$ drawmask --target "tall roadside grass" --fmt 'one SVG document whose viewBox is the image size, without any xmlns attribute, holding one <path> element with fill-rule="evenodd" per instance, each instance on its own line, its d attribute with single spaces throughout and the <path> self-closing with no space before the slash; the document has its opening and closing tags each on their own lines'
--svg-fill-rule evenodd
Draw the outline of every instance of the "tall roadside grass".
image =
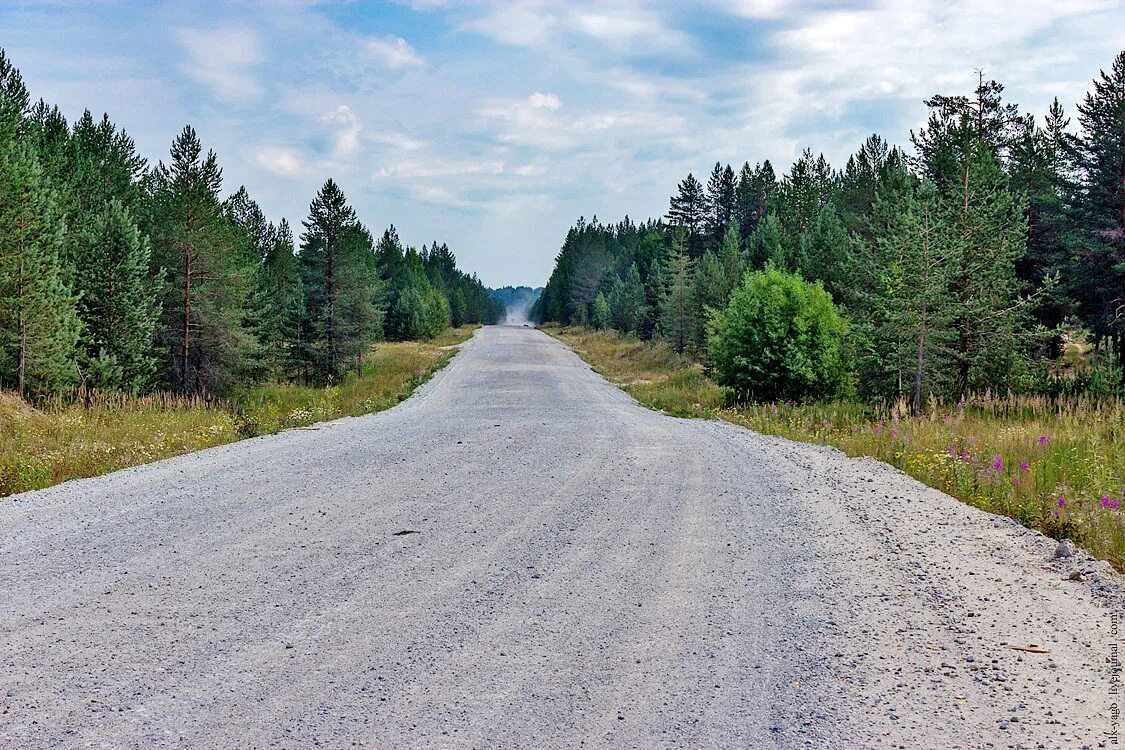
<svg viewBox="0 0 1125 750">
<path fill-rule="evenodd" d="M 645 405 L 680 417 L 712 417 L 724 402 L 725 390 L 707 378 L 700 364 L 678 354 L 664 343 L 638 340 L 612 331 L 573 327 L 543 326 L 543 330 L 564 342 L 601 375 L 624 390 Z"/>
<path fill-rule="evenodd" d="M 917 479 L 981 509 L 1011 517 L 1054 538 L 1068 538 L 1125 571 L 1125 401 L 1111 400 L 980 395 L 960 404 L 931 403 L 924 415 L 910 416 L 905 404 L 873 405 L 854 403 L 783 403 L 725 406 L 723 389 L 708 380 L 699 365 L 676 355 L 661 344 L 643 343 L 614 333 L 572 329 L 548 329 L 610 380 L 618 384 L 644 404 L 678 415 L 720 418 L 765 434 L 834 446 L 852 456 L 868 456 L 887 462 Z"/>
<path fill-rule="evenodd" d="M 72 479 L 93 476 L 250 437 L 346 416 L 356 416 L 389 408 L 404 399 L 452 357 L 457 346 L 472 334 L 472 326 L 449 330 L 429 342 L 390 342 L 378 344 L 363 361 L 361 373 L 351 373 L 340 382 L 324 387 L 274 383 L 243 389 L 220 401 L 158 393 L 137 398 L 82 391 L 31 406 L 13 394 L 0 392 L 0 497 L 41 488 Z"/>
</svg>

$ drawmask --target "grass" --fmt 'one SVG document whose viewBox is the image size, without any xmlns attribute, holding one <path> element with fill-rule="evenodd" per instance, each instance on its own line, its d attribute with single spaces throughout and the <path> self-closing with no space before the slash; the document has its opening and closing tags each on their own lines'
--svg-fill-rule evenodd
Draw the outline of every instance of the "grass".
<svg viewBox="0 0 1125 750">
<path fill-rule="evenodd" d="M 402 401 L 452 357 L 456 346 L 472 335 L 472 326 L 449 330 L 429 342 L 390 342 L 378 344 L 362 363 L 362 371 L 326 388 L 287 384 L 267 384 L 244 389 L 223 400 L 207 400 L 160 393 L 132 399 L 118 394 L 80 393 L 68 399 L 56 398 L 33 408 L 13 394 L 0 392 L 0 496 L 43 488 L 72 479 L 93 476 L 259 435 L 346 416 L 356 416 L 386 409 Z"/>
<path fill-rule="evenodd" d="M 879 406 L 855 403 L 783 403 L 725 406 L 725 391 L 707 379 L 700 365 L 677 355 L 662 344 L 644 343 L 612 332 L 551 328 L 547 331 L 569 345 L 598 371 L 646 405 L 680 416 L 720 418 L 762 433 L 837 447 L 850 456 L 868 456 L 887 462 L 911 476 L 983 510 L 1005 515 L 1055 538 L 1072 540 L 1125 571 L 1125 401 L 1080 398 L 1004 397 L 981 396 L 956 405 L 931 404 L 924 416 L 910 417 L 904 404 Z"/>
</svg>

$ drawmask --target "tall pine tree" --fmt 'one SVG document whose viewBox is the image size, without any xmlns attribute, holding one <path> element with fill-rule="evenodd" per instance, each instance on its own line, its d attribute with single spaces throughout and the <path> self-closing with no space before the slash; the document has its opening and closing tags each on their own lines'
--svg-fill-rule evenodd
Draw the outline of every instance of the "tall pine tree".
<svg viewBox="0 0 1125 750">
<path fill-rule="evenodd" d="M 247 363 L 254 355 L 256 343 L 244 317 L 244 302 L 253 291 L 253 268 L 247 265 L 246 256 L 236 230 L 224 214 L 218 197 L 223 177 L 214 152 L 202 153 L 202 146 L 194 129 L 187 125 L 172 144 L 170 164 L 159 164 L 151 177 L 152 198 L 150 220 L 154 267 L 164 269 L 165 284 L 162 302 L 163 311 L 158 340 L 164 351 L 166 383 L 180 393 L 227 390 L 242 378 Z"/>
</svg>

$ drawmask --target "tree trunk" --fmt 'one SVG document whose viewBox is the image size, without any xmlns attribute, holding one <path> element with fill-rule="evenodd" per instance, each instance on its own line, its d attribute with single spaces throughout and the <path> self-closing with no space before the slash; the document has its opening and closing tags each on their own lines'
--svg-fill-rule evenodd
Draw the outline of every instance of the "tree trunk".
<svg viewBox="0 0 1125 750">
<path fill-rule="evenodd" d="M 190 344 L 191 278 L 192 270 L 190 252 L 185 252 L 184 259 L 185 281 L 183 296 L 183 319 L 181 353 L 181 369 L 180 384 L 181 392 L 186 395 L 189 389 L 189 360 Z"/>
<path fill-rule="evenodd" d="M 18 326 L 18 338 L 17 391 L 22 397 L 26 392 L 26 370 L 27 348 L 27 335 L 25 314 L 26 310 L 25 287 L 25 273 L 23 249 L 23 242 L 21 238 L 19 269 L 18 297 L 19 301 Z"/>
<path fill-rule="evenodd" d="M 924 305 L 922 309 L 921 328 L 917 344 L 917 354 L 915 380 L 914 384 L 912 406 L 912 416 L 919 416 L 921 409 L 921 402 L 925 356 L 926 323 L 927 319 L 927 310 Z"/>
<path fill-rule="evenodd" d="M 970 165 L 970 154 L 964 153 L 962 218 L 965 247 L 961 247 L 960 260 L 960 280 L 958 294 L 961 309 L 958 318 L 959 344 L 958 380 L 957 387 L 959 398 L 964 401 L 968 390 L 970 370 L 971 326 L 968 310 L 968 304 L 971 300 L 969 289 L 970 282 L 968 264 L 968 224 Z"/>
</svg>

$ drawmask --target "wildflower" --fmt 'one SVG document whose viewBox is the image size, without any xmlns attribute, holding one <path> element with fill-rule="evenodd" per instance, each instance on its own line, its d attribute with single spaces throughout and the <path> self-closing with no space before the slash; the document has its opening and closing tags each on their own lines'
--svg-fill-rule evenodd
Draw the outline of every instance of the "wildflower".
<svg viewBox="0 0 1125 750">
<path fill-rule="evenodd" d="M 955 446 L 950 445 L 946 450 L 947 453 L 952 456 L 956 456 L 957 454 Z"/>
<path fill-rule="evenodd" d="M 960 458 L 964 461 L 969 461 L 970 459 L 970 455 L 966 452 L 962 452 Z"/>
<path fill-rule="evenodd" d="M 1023 472 L 1027 472 L 1029 469 L 1029 463 L 1026 461 L 1022 461 L 1020 464 L 1020 471 Z"/>
<path fill-rule="evenodd" d="M 1045 436 L 1040 436 L 1038 440 L 1039 445 L 1046 445 L 1049 441 L 1049 440 L 1048 436 L 1043 435 Z"/>
<path fill-rule="evenodd" d="M 1066 506 L 1066 501 L 1065 497 L 1060 496 L 1057 502 L 1058 507 L 1061 508 L 1065 508 Z"/>
<path fill-rule="evenodd" d="M 1013 487 L 1017 487 L 1020 485 L 1020 481 L 1019 477 L 1012 477 L 1011 482 Z"/>
<path fill-rule="evenodd" d="M 1120 509 L 1121 504 L 1120 501 L 1111 498 L 1107 495 L 1102 498 L 1101 504 L 1104 509 Z"/>
<path fill-rule="evenodd" d="M 994 470 L 999 471 L 1003 470 L 1003 462 L 1000 456 L 996 455 L 992 457 L 992 465 Z"/>
<path fill-rule="evenodd" d="M 899 434 L 897 428 L 892 428 L 890 432 L 891 437 L 895 437 Z"/>
</svg>

